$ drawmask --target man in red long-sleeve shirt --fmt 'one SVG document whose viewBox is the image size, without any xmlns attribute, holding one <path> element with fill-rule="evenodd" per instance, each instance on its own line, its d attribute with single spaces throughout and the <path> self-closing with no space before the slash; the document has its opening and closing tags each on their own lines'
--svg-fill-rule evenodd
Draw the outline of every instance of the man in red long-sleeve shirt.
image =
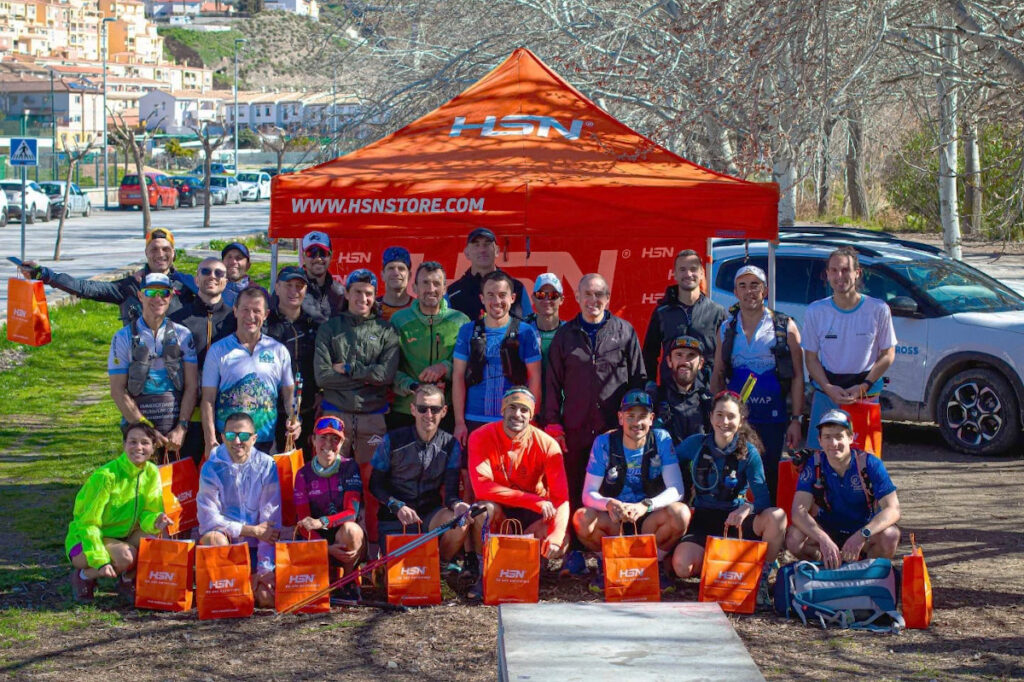
<svg viewBox="0 0 1024 682">
<path fill-rule="evenodd" d="M 502 421 L 485 425 L 472 433 L 469 439 L 469 475 L 477 503 L 486 505 L 492 531 L 500 528 L 501 521 L 507 518 L 519 519 L 526 533 L 542 540 L 541 553 L 548 559 L 556 559 L 563 555 L 568 542 L 567 532 L 569 517 L 568 489 L 561 449 L 557 441 L 530 423 L 536 408 L 536 398 L 525 386 L 514 386 L 506 392 L 502 401 Z M 482 580 L 469 591 L 470 598 L 482 598 Z"/>
</svg>

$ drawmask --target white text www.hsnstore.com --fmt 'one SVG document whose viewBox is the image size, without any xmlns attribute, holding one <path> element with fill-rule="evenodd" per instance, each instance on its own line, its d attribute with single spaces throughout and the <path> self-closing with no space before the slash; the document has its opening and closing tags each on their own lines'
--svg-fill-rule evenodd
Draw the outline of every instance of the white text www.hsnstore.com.
<svg viewBox="0 0 1024 682">
<path fill-rule="evenodd" d="M 429 198 L 343 199 L 326 199 L 292 198 L 292 213 L 317 213 L 340 214 L 375 213 L 458 213 L 484 210 L 484 198 L 461 198 L 427 197 Z"/>
</svg>

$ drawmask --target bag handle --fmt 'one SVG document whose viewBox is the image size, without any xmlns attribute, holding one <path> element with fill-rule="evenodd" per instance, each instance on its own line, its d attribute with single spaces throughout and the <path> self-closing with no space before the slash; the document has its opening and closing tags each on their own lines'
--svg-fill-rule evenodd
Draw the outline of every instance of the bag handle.
<svg viewBox="0 0 1024 682">
<path fill-rule="evenodd" d="M 624 529 L 627 524 L 633 525 L 634 535 L 640 534 L 640 529 L 638 524 L 636 520 L 629 521 L 620 519 L 619 528 L 619 536 L 622 536 L 624 533 Z"/>
<path fill-rule="evenodd" d="M 295 448 L 294 438 L 290 435 L 287 435 L 286 438 L 285 449 L 284 447 L 285 452 L 292 452 Z"/>
<path fill-rule="evenodd" d="M 502 521 L 500 533 L 506 535 L 524 535 L 525 533 L 521 521 L 513 518 L 507 518 Z M 518 527 L 518 532 L 514 532 L 512 531 Z"/>
<path fill-rule="evenodd" d="M 731 526 L 725 523 L 723 531 L 723 538 L 729 538 L 729 528 L 732 527 L 736 528 L 737 534 L 737 539 L 741 540 L 743 539 L 742 532 L 742 526 Z"/>
<path fill-rule="evenodd" d="M 402 523 L 402 534 L 404 535 L 408 534 L 407 531 L 407 527 L 411 525 L 417 527 L 417 534 L 422 534 L 423 530 L 422 521 L 410 524 Z"/>
</svg>

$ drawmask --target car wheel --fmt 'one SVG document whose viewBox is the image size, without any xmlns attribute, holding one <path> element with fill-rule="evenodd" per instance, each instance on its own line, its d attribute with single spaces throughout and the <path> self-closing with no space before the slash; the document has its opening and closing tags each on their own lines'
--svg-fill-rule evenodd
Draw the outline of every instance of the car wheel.
<svg viewBox="0 0 1024 682">
<path fill-rule="evenodd" d="M 27 205 L 25 209 L 25 222 L 28 224 L 34 224 L 36 219 L 36 211 L 35 207 L 31 205 Z"/>
<path fill-rule="evenodd" d="M 82 216 L 88 218 L 91 214 L 91 202 L 87 202 L 83 211 Z"/>
<path fill-rule="evenodd" d="M 48 222 L 54 217 L 53 212 L 52 206 L 48 203 L 42 217 L 42 222 Z"/>
<path fill-rule="evenodd" d="M 241 203 L 241 196 L 240 194 L 236 197 L 235 204 L 237 205 Z"/>
<path fill-rule="evenodd" d="M 9 218 L 8 210 L 5 207 L 0 213 L 0 227 L 4 227 L 8 224 Z"/>
<path fill-rule="evenodd" d="M 953 449 L 969 454 L 982 456 L 1003 453 L 1015 444 L 1021 430 L 1017 400 L 1012 388 L 1003 376 L 989 368 L 973 368 L 959 372 L 946 381 L 940 392 L 937 407 L 937 420 L 942 436 Z"/>
</svg>

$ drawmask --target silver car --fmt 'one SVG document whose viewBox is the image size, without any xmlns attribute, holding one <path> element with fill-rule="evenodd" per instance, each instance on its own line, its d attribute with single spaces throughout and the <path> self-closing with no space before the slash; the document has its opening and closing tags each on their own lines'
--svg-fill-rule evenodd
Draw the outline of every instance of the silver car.
<svg viewBox="0 0 1024 682">
<path fill-rule="evenodd" d="M 211 203 L 225 205 L 230 202 L 237 204 L 241 203 L 241 193 L 238 181 L 234 176 L 220 175 L 211 175 L 210 182 Z"/>
<path fill-rule="evenodd" d="M 91 201 L 88 195 L 79 188 L 76 183 L 71 183 L 68 191 L 67 206 L 63 207 L 65 187 L 68 184 L 64 181 L 48 181 L 39 183 L 42 190 L 49 196 L 54 215 L 59 216 L 63 208 L 67 217 L 74 215 L 89 216 L 91 212 Z"/>
<path fill-rule="evenodd" d="M 48 222 L 53 216 L 53 211 L 49 198 L 36 182 L 30 180 L 26 185 L 25 199 L 26 213 L 26 223 L 34 223 L 37 217 Z M 5 194 L 8 202 L 9 217 L 20 219 L 22 184 L 20 180 L 5 180 L 0 182 L 0 186 Z"/>
</svg>

